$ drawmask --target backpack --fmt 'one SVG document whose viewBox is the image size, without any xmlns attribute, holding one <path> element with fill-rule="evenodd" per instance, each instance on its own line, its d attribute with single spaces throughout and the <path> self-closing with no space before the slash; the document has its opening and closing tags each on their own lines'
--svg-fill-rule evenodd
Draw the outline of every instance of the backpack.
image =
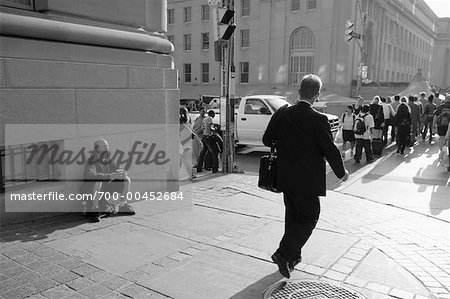
<svg viewBox="0 0 450 299">
<path fill-rule="evenodd" d="M 441 113 L 438 115 L 437 120 L 437 126 L 440 127 L 448 127 L 448 125 L 450 121 L 450 108 L 443 108 Z"/>
<path fill-rule="evenodd" d="M 364 119 L 366 115 L 365 114 L 362 118 L 360 117 L 356 118 L 354 125 L 353 132 L 358 135 L 363 135 L 366 131 L 366 126 L 364 120 Z"/>
</svg>

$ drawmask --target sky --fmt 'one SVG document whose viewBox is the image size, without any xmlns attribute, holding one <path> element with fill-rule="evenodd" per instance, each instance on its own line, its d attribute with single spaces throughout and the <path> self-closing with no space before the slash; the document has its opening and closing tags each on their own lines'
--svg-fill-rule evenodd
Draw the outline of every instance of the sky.
<svg viewBox="0 0 450 299">
<path fill-rule="evenodd" d="M 427 4 L 434 12 L 438 17 L 450 17 L 450 0 L 425 0 L 425 1 Z"/>
</svg>

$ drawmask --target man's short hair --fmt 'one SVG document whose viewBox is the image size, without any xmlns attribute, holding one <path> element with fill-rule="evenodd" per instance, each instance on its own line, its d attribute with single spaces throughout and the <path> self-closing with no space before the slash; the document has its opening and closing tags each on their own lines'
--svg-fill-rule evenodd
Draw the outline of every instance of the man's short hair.
<svg viewBox="0 0 450 299">
<path fill-rule="evenodd" d="M 363 104 L 361 111 L 364 113 L 368 113 L 370 110 L 370 105 L 366 104 L 364 106 Z"/>
<path fill-rule="evenodd" d="M 300 87 L 299 91 L 300 99 L 311 99 L 315 96 L 320 92 L 322 86 L 322 82 L 320 78 L 317 76 L 313 74 L 308 74 L 303 77 L 300 83 Z"/>
<path fill-rule="evenodd" d="M 400 100 L 400 96 L 399 95 L 395 95 L 394 98 L 395 101 L 399 101 Z"/>
<path fill-rule="evenodd" d="M 208 111 L 208 115 L 211 117 L 214 117 L 215 116 L 215 112 L 213 110 L 209 110 L 211 111 Z"/>
<path fill-rule="evenodd" d="M 420 96 L 425 97 L 426 93 L 425 92 L 421 92 L 420 95 Z"/>
</svg>

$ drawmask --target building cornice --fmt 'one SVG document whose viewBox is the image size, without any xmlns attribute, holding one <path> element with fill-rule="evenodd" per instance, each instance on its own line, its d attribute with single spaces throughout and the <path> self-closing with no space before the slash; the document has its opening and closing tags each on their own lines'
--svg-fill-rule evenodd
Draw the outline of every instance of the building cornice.
<svg viewBox="0 0 450 299">
<path fill-rule="evenodd" d="M 95 45 L 109 47 L 148 51 L 165 54 L 172 54 L 174 49 L 173 45 L 167 40 L 161 37 L 151 35 L 145 31 L 128 31 L 74 23 L 48 19 L 32 16 L 21 15 L 13 13 L 0 12 L 0 35 L 17 36 L 22 37 L 73 43 Z"/>
</svg>

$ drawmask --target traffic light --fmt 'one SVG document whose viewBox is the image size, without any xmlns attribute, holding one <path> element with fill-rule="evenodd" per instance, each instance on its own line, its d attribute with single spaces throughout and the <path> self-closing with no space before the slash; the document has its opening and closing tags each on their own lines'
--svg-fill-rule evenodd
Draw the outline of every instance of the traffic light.
<svg viewBox="0 0 450 299">
<path fill-rule="evenodd" d="M 351 22 L 347 20 L 345 26 L 345 38 L 346 42 L 348 42 L 353 39 L 354 35 L 354 23 Z"/>
<path fill-rule="evenodd" d="M 218 39 L 225 40 L 229 40 L 236 28 L 235 24 L 230 22 L 233 20 L 233 19 L 235 11 L 227 8 L 218 8 L 218 22 L 219 30 L 218 35 L 219 33 Z"/>
<path fill-rule="evenodd" d="M 222 62 L 222 42 L 218 40 L 217 39 L 214 43 L 214 49 L 215 61 L 218 62 Z"/>
</svg>

